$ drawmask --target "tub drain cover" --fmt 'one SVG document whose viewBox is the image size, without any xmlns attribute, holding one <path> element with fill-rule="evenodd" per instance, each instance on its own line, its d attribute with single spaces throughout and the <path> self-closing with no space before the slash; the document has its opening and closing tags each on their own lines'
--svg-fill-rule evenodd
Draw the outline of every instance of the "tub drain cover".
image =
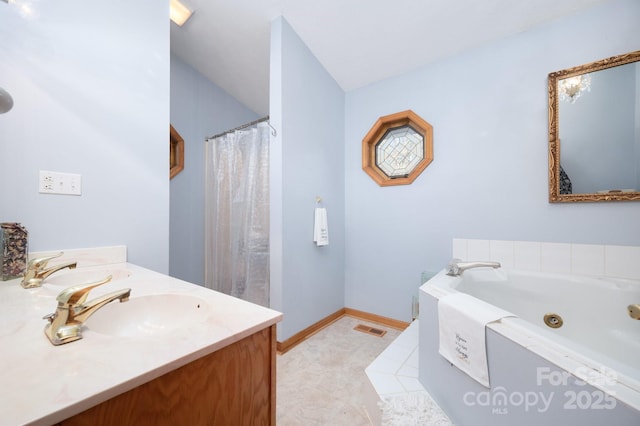
<svg viewBox="0 0 640 426">
<path fill-rule="evenodd" d="M 544 321 L 546 325 L 552 328 L 558 328 L 562 326 L 563 325 L 563 321 L 562 317 L 558 314 L 554 313 L 549 313 L 544 316 Z"/>
</svg>

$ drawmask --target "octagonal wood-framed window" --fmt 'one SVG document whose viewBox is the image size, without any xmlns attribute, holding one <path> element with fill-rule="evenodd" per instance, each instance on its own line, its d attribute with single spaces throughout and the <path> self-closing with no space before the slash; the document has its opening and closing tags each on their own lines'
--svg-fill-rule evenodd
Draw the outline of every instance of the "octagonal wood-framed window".
<svg viewBox="0 0 640 426">
<path fill-rule="evenodd" d="M 362 166 L 364 171 L 377 183 L 381 186 L 402 185 L 411 184 L 433 160 L 433 130 L 431 125 L 412 111 L 407 110 L 379 118 L 364 138 L 362 142 Z"/>
</svg>

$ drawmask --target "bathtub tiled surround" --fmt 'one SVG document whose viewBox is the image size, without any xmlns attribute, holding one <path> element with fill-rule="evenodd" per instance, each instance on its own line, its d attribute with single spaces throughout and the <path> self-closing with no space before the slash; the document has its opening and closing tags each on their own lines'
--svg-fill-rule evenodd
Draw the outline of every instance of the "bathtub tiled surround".
<svg viewBox="0 0 640 426">
<path fill-rule="evenodd" d="M 585 275 L 606 276 L 631 279 L 640 279 L 640 247 L 633 246 L 599 245 L 564 243 L 491 240 L 465 239 L 453 239 L 452 252 L 453 257 L 465 260 L 490 260 L 500 262 L 503 267 L 532 271 Z"/>
<path fill-rule="evenodd" d="M 418 380 L 418 322 L 414 321 L 406 330 L 395 339 L 393 343 L 386 348 L 365 370 L 369 378 L 380 397 L 400 393 L 423 391 L 424 389 Z"/>
<path fill-rule="evenodd" d="M 432 399 L 418 379 L 418 366 L 419 362 L 418 353 L 419 321 L 415 319 L 365 370 L 373 391 L 369 396 L 367 409 L 373 424 L 377 425 L 382 423 L 387 424 L 403 424 L 402 420 L 406 420 L 407 424 L 423 424 L 418 421 L 423 420 L 428 424 L 442 426 L 451 424 L 445 414 Z M 400 419 L 394 411 L 403 412 Z"/>
</svg>

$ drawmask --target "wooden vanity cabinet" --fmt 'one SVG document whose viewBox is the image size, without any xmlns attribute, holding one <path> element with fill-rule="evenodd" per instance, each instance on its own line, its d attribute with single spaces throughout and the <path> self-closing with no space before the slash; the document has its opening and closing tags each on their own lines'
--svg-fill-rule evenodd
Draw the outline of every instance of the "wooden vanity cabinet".
<svg viewBox="0 0 640 426">
<path fill-rule="evenodd" d="M 59 423 L 64 426 L 79 425 L 85 426 L 118 425 L 154 425 L 188 426 L 207 425 L 275 425 L 276 331 L 273 325 L 230 345 L 106 401 Z"/>
</svg>

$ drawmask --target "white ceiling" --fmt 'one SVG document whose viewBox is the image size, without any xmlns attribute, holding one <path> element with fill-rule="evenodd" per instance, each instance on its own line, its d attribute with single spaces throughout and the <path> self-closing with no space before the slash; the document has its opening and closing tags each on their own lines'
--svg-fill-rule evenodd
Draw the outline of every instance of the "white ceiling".
<svg viewBox="0 0 640 426">
<path fill-rule="evenodd" d="M 281 14 L 341 87 L 347 91 L 408 71 L 457 53 L 534 27 L 608 0 L 314 0 L 182 0 L 195 13 L 182 28 L 171 22 L 171 51 L 238 100 L 260 115 L 268 115 L 269 84 L 270 22 Z"/>
</svg>

